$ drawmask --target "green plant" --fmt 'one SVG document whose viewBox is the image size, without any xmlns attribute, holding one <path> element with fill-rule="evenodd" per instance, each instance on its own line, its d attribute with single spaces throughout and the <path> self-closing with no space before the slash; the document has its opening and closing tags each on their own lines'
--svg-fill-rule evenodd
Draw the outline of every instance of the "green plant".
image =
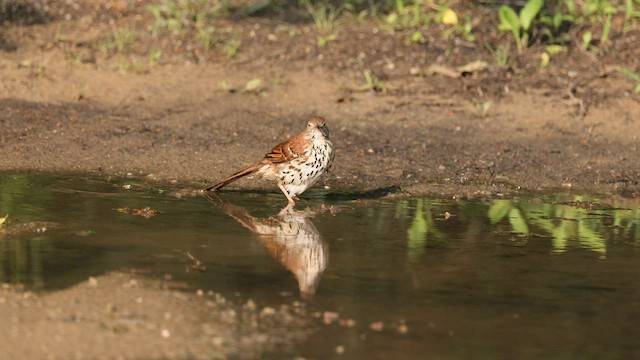
<svg viewBox="0 0 640 360">
<path fill-rule="evenodd" d="M 640 94 L 640 74 L 639 74 L 628 69 L 623 67 L 616 67 L 615 70 L 620 73 L 626 76 L 630 79 L 634 81 L 636 84 L 636 86 L 634 90 L 636 93 Z"/>
<path fill-rule="evenodd" d="M 207 50 L 213 47 L 217 42 L 217 38 L 215 35 L 215 28 L 211 26 L 207 27 L 199 27 L 197 30 L 197 39 L 203 49 Z"/>
<path fill-rule="evenodd" d="M 334 33 L 330 33 L 332 34 L 324 35 L 325 36 L 319 35 L 317 38 L 317 45 L 322 47 L 329 43 L 337 39 L 337 35 Z"/>
<path fill-rule="evenodd" d="M 338 18 L 343 9 L 335 7 L 332 3 L 326 3 L 321 1 L 314 4 L 309 0 L 300 0 L 301 4 L 312 18 L 317 29 L 323 32 L 332 32 L 336 29 Z"/>
<path fill-rule="evenodd" d="M 184 34 L 186 31 L 194 29 L 199 30 L 207 29 L 210 25 L 211 19 L 224 13 L 228 10 L 229 0 L 159 0 L 157 3 L 147 6 L 147 10 L 153 15 L 154 19 L 153 33 L 156 35 L 167 32 L 174 35 Z"/>
<path fill-rule="evenodd" d="M 510 54 L 510 50 L 509 46 L 503 45 L 498 45 L 495 49 L 488 44 L 485 44 L 485 46 L 492 55 L 497 66 L 501 67 L 507 65 L 509 60 Z"/>
<path fill-rule="evenodd" d="M 108 54 L 112 54 L 116 52 L 120 53 L 124 53 L 130 50 L 132 45 L 136 42 L 136 37 L 134 33 L 129 29 L 123 28 L 125 29 L 118 29 L 114 30 L 112 36 L 106 39 L 97 42 L 95 46 L 98 50 L 102 51 Z"/>
<path fill-rule="evenodd" d="M 162 54 L 161 50 L 155 49 L 151 51 L 149 55 L 149 65 L 154 65 L 158 64 L 159 61 L 162 55 Z"/>
<path fill-rule="evenodd" d="M 237 36 L 233 36 L 232 38 L 224 42 L 223 48 L 223 52 L 228 58 L 232 58 L 236 55 L 240 48 L 242 44 L 241 38 Z"/>
<path fill-rule="evenodd" d="M 262 85 L 262 80 L 259 78 L 255 78 L 251 80 L 250 80 L 246 83 L 244 89 L 242 90 L 246 93 L 250 93 L 259 94 L 265 91 L 265 89 Z"/>
<path fill-rule="evenodd" d="M 549 64 L 552 57 L 557 54 L 561 52 L 567 52 L 567 47 L 555 44 L 554 44 L 545 47 L 545 51 L 541 54 L 541 65 L 540 63 L 541 68 L 546 68 Z"/>
<path fill-rule="evenodd" d="M 473 28 L 472 20 L 469 16 L 465 16 L 464 22 L 460 23 L 461 22 L 456 22 L 455 24 L 451 24 L 449 28 L 445 30 L 443 34 L 444 34 L 445 38 L 449 38 L 451 35 L 456 34 L 460 35 L 467 41 L 471 42 L 475 41 L 475 36 L 472 32 Z"/>
<path fill-rule="evenodd" d="M 533 21 L 540 11 L 543 4 L 543 0 L 529 0 L 520 11 L 519 14 L 513 9 L 507 5 L 502 5 L 499 9 L 498 13 L 500 23 L 498 28 L 502 31 L 510 31 L 514 38 L 519 53 L 528 46 L 531 27 Z"/>
<path fill-rule="evenodd" d="M 371 74 L 371 70 L 367 69 L 363 71 L 363 75 L 365 79 L 365 85 L 361 86 L 361 90 L 368 91 L 385 92 L 386 88 L 384 84 L 381 80 Z"/>
<path fill-rule="evenodd" d="M 402 30 L 407 28 L 424 27 L 428 27 L 431 22 L 433 15 L 427 11 L 429 7 L 425 6 L 425 0 L 414 0 L 411 5 L 407 4 L 402 0 L 397 0 L 392 3 L 392 9 L 384 19 L 385 24 L 397 30 Z M 445 12 L 441 10 L 441 16 Z"/>
<path fill-rule="evenodd" d="M 640 1 L 638 0 L 625 0 L 625 17 L 624 30 L 626 31 L 631 30 L 632 26 L 631 22 L 635 19 L 640 18 L 640 11 L 636 11 L 634 3 L 636 3 L 640 5 Z"/>
</svg>

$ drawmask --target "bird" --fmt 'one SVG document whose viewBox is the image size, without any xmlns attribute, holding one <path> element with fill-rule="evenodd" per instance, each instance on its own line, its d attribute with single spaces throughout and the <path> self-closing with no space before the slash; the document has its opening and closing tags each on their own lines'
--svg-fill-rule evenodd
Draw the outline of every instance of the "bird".
<svg viewBox="0 0 640 360">
<path fill-rule="evenodd" d="M 204 189 L 205 193 L 212 190 L 216 191 L 232 182 L 250 174 L 256 173 L 265 179 L 277 182 L 278 186 L 288 200 L 288 206 L 293 206 L 298 195 L 302 193 L 316 182 L 325 171 L 329 170 L 333 163 L 335 156 L 334 146 L 329 137 L 329 130 L 323 117 L 319 116 L 313 116 L 307 122 L 305 130 L 290 139 L 275 146 L 264 157 L 261 161 L 231 175 Z"/>
</svg>

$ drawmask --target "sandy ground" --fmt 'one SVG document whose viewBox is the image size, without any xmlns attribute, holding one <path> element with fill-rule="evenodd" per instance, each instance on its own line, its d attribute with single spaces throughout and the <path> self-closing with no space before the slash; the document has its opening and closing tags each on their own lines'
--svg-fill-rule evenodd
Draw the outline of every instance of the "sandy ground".
<svg viewBox="0 0 640 360">
<path fill-rule="evenodd" d="M 484 117 L 467 100 L 444 97 L 430 86 L 431 79 L 411 79 L 410 83 L 396 86 L 410 89 L 399 94 L 353 93 L 344 101 L 340 89 L 344 81 L 331 72 L 317 69 L 282 74 L 282 84 L 274 85 L 260 95 L 226 92 L 215 84 L 233 74 L 234 79 L 269 76 L 236 68 L 232 65 L 166 66 L 144 75 L 104 73 L 62 65 L 53 79 L 29 79 L 29 75 L 17 71 L 2 79 L 0 125 L 1 150 L 0 169 L 15 171 L 74 172 L 121 176 L 131 173 L 138 177 L 161 181 L 175 180 L 197 188 L 260 159 L 272 146 L 302 130 L 307 117 L 316 114 L 326 116 L 337 151 L 335 171 L 324 182 L 335 192 L 363 192 L 393 187 L 395 193 L 417 196 L 436 194 L 445 196 L 502 193 L 524 190 L 543 191 L 560 188 L 600 192 L 636 192 L 639 176 L 638 140 L 640 107 L 636 97 L 613 98 L 593 108 L 582 118 L 575 115 L 575 106 L 537 90 L 507 95 L 492 104 Z M 245 188 L 276 188 L 269 184 L 244 179 L 236 185 Z M 11 68 L 11 61 L 4 59 L 3 68 Z"/>
<path fill-rule="evenodd" d="M 304 318 L 304 308 L 287 306 L 277 309 L 269 307 L 260 308 L 250 302 L 246 304 L 234 304 L 218 294 L 210 293 L 185 293 L 171 290 L 171 282 L 148 280 L 132 274 L 113 273 L 96 278 L 92 278 L 71 288 L 47 294 L 36 294 L 5 286 L 0 291 L 0 320 L 4 324 L 0 330 L 0 357 L 4 359 L 191 359 L 254 358 L 268 350 L 285 349 L 308 336 L 310 328 Z"/>
</svg>

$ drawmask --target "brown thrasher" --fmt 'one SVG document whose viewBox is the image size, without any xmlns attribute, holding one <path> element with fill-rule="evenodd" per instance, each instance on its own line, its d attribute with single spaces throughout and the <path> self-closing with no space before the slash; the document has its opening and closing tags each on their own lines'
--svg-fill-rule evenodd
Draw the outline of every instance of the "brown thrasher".
<svg viewBox="0 0 640 360">
<path fill-rule="evenodd" d="M 278 186 L 287 198 L 290 206 L 295 203 L 294 199 L 317 181 L 324 172 L 330 168 L 335 156 L 335 151 L 332 143 L 329 138 L 329 131 L 324 119 L 319 116 L 314 116 L 308 120 L 305 130 L 292 138 L 275 146 L 271 151 L 264 156 L 263 160 L 231 175 L 224 179 L 204 189 L 204 191 L 217 190 L 242 177 L 256 172 L 264 179 L 277 181 Z"/>
</svg>

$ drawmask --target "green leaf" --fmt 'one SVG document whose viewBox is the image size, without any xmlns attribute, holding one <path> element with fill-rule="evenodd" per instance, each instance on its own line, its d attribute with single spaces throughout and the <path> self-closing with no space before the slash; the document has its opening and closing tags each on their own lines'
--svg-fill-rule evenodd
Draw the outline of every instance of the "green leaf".
<svg viewBox="0 0 640 360">
<path fill-rule="evenodd" d="M 8 214 L 4 217 L 0 218 L 0 225 L 1 225 L 5 222 L 9 215 Z"/>
<path fill-rule="evenodd" d="M 513 207 L 509 212 L 509 221 L 514 231 L 523 234 L 528 235 L 529 233 L 528 225 L 518 209 Z"/>
<path fill-rule="evenodd" d="M 245 86 L 245 91 L 249 92 L 256 91 L 258 90 L 261 84 L 261 79 L 257 78 L 255 79 L 253 79 L 247 82 Z"/>
<path fill-rule="evenodd" d="M 547 52 L 543 52 L 540 57 L 541 59 L 540 67 L 542 68 L 546 68 L 548 65 L 550 61 L 550 54 Z"/>
<path fill-rule="evenodd" d="M 582 37 L 582 48 L 585 50 L 587 50 L 591 42 L 592 38 L 593 35 L 591 31 L 588 31 L 584 33 Z"/>
<path fill-rule="evenodd" d="M 562 24 L 563 18 L 563 14 L 559 11 L 555 13 L 552 22 L 553 28 L 557 30 L 560 26 Z"/>
<path fill-rule="evenodd" d="M 604 43 L 608 42 L 612 23 L 611 24 L 612 19 L 612 15 L 608 15 L 605 20 L 603 27 L 603 29 L 600 41 L 602 42 L 600 43 Z"/>
<path fill-rule="evenodd" d="M 623 74 L 631 79 L 636 82 L 640 83 L 640 75 L 626 68 L 622 67 L 616 67 L 615 70 Z"/>
<path fill-rule="evenodd" d="M 528 31 L 533 20 L 537 15 L 542 7 L 543 3 L 543 0 L 529 0 L 520 12 L 520 22 L 524 31 Z"/>
<path fill-rule="evenodd" d="M 418 198 L 416 210 L 411 226 L 407 231 L 408 245 L 408 254 L 411 259 L 416 260 L 426 251 L 427 238 L 430 222 L 427 218 L 430 218 L 430 213 L 425 214 L 423 211 L 423 200 Z"/>
<path fill-rule="evenodd" d="M 488 212 L 488 217 L 491 223 L 495 224 L 499 222 L 508 214 L 510 209 L 512 208 L 512 204 L 510 200 L 494 200 L 490 206 Z"/>
<path fill-rule="evenodd" d="M 567 51 L 567 47 L 560 45 L 549 45 L 545 47 L 546 52 L 549 53 L 550 56 L 552 56 L 558 53 Z"/>
<path fill-rule="evenodd" d="M 499 29 L 503 31 L 519 31 L 520 27 L 520 21 L 515 11 L 510 7 L 506 5 L 502 5 L 499 9 L 498 13 L 500 22 Z"/>
</svg>

